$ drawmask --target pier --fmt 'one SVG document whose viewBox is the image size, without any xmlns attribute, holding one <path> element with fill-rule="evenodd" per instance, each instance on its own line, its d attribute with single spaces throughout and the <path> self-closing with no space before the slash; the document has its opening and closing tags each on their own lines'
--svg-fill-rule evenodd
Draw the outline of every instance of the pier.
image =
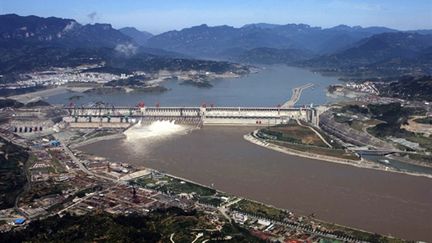
<svg viewBox="0 0 432 243">
<path fill-rule="evenodd" d="M 290 99 L 286 103 L 281 106 L 285 108 L 291 107 L 295 107 L 294 106 L 299 100 L 303 91 L 304 90 L 308 88 L 313 87 L 314 85 L 313 83 L 309 83 L 304 85 L 303 85 L 299 87 L 293 88 L 292 91 L 292 95 Z"/>
</svg>

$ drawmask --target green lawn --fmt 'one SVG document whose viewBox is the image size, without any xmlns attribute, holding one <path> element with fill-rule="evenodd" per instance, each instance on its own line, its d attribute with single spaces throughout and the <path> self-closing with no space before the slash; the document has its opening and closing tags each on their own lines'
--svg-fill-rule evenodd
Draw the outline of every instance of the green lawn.
<svg viewBox="0 0 432 243">
<path fill-rule="evenodd" d="M 354 160 L 359 160 L 361 159 L 354 154 L 355 153 L 349 152 L 344 151 L 346 150 L 340 149 L 324 148 L 305 145 L 295 144 L 284 142 L 275 141 L 274 143 L 281 146 L 296 150 L 313 154 L 316 154 L 328 156 L 345 159 Z"/>
</svg>

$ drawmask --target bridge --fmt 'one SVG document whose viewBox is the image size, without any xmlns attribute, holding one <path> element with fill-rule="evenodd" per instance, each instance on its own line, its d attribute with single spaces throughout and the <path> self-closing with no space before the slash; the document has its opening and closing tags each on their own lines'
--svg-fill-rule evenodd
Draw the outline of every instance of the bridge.
<svg viewBox="0 0 432 243">
<path fill-rule="evenodd" d="M 303 120 L 317 126 L 319 122 L 319 114 L 321 113 L 319 107 L 315 108 L 309 107 L 292 108 L 278 107 L 151 107 L 140 106 L 136 107 L 68 107 L 64 108 L 69 112 L 69 116 L 63 118 L 65 122 L 76 125 L 80 123 L 83 127 L 87 124 L 92 123 L 91 128 L 98 124 L 103 124 L 107 123 L 116 124 L 127 124 L 134 123 L 140 120 L 145 123 L 157 120 L 174 120 L 179 123 L 206 125 L 258 125 L 267 126 L 281 124 L 286 122 L 291 119 L 298 119 Z"/>
</svg>

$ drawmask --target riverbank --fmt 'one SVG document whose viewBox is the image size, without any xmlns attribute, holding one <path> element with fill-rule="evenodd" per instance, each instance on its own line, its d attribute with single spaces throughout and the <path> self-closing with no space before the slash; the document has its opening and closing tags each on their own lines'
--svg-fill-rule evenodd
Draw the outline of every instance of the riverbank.
<svg viewBox="0 0 432 243">
<path fill-rule="evenodd" d="M 266 141 L 257 137 L 256 134 L 259 130 L 255 130 L 255 131 L 249 134 L 244 135 L 244 139 L 247 141 L 262 147 L 279 152 L 295 156 L 312 159 L 328 162 L 341 164 L 353 166 L 358 168 L 379 170 L 382 171 L 397 173 L 405 174 L 415 176 L 420 176 L 430 178 L 432 179 L 432 175 L 426 174 L 406 172 L 398 171 L 389 167 L 379 164 L 373 162 L 365 159 L 357 160 L 340 159 L 340 158 L 321 155 L 300 151 L 277 145 Z"/>
<path fill-rule="evenodd" d="M 394 168 L 362 158 L 361 160 L 357 160 L 343 159 L 335 157 L 323 155 L 301 151 L 286 147 L 277 145 L 257 137 L 256 134 L 259 130 L 256 130 L 251 133 L 247 134 L 243 136 L 244 140 L 264 148 L 286 154 L 294 156 L 322 161 L 327 162 L 346 165 L 353 166 L 359 168 L 366 169 L 370 169 L 388 172 L 404 174 L 412 176 L 419 176 L 428 178 L 432 179 L 432 175 L 428 174 L 421 173 L 417 173 L 402 171 L 395 170 Z M 70 144 L 71 148 L 75 149 L 100 142 L 113 140 L 122 139 L 126 137 L 123 132 L 119 132 L 119 133 L 102 136 L 97 137 L 75 143 Z"/>
<path fill-rule="evenodd" d="M 25 104 L 31 102 L 35 102 L 35 101 L 47 99 L 52 96 L 64 94 L 71 91 L 74 92 L 84 92 L 87 90 L 91 89 L 91 87 L 73 87 L 63 86 L 59 86 L 57 87 L 53 87 L 38 91 L 26 93 L 24 94 L 11 96 L 8 98 L 13 99 Z"/>
<path fill-rule="evenodd" d="M 99 142 L 104 141 L 112 140 L 117 139 L 125 138 L 125 135 L 122 133 L 117 133 L 115 134 L 114 134 L 92 138 L 77 143 L 73 143 L 73 142 L 69 145 L 71 149 L 72 148 L 75 149 L 79 147 L 88 145 Z"/>
</svg>

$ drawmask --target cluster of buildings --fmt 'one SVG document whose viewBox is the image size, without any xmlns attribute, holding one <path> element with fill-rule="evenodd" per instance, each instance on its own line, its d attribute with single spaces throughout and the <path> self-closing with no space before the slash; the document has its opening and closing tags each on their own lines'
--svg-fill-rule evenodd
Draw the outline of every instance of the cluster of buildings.
<svg viewBox="0 0 432 243">
<path fill-rule="evenodd" d="M 344 84 L 345 88 L 350 89 L 355 91 L 360 92 L 366 93 L 374 95 L 379 95 L 380 93 L 378 89 L 376 88 L 374 83 L 370 81 L 366 81 L 361 83 L 349 82 Z"/>
<path fill-rule="evenodd" d="M 92 72 L 87 70 L 95 68 L 99 68 L 104 65 L 82 65 L 77 67 L 57 68 L 51 68 L 50 70 L 42 71 L 37 71 L 24 74 L 21 74 L 21 79 L 14 83 L 10 83 L 0 84 L 0 89 L 20 89 L 33 87 L 56 86 L 64 85 L 71 82 L 84 83 L 106 83 L 113 80 L 124 79 L 134 76 L 136 74 L 116 74 L 100 72 Z"/>
</svg>

